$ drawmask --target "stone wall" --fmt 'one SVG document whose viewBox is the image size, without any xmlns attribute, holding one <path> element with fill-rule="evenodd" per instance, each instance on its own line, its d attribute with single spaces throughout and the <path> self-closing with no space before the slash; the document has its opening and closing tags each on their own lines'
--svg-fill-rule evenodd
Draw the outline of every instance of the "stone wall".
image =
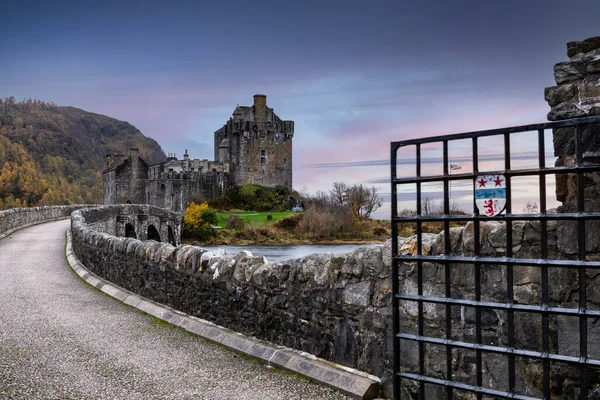
<svg viewBox="0 0 600 400">
<path fill-rule="evenodd" d="M 344 255 L 316 254 L 299 259 L 273 263 L 244 251 L 232 257 L 228 255 L 217 256 L 198 247 L 186 245 L 175 247 L 169 244 L 119 237 L 97 230 L 103 217 L 112 218 L 112 211 L 105 206 L 92 210 L 81 210 L 72 214 L 73 251 L 82 263 L 94 273 L 128 290 L 195 316 L 212 321 L 228 328 L 278 344 L 301 350 L 346 366 L 353 367 L 381 377 L 390 376 L 391 325 L 390 248 L 363 248 Z"/>
<path fill-rule="evenodd" d="M 145 181 L 145 195 L 146 203 L 159 207 L 169 209 L 176 212 L 184 212 L 188 203 L 193 201 L 196 202 L 210 200 L 224 196 L 226 191 L 229 187 L 231 178 L 229 172 L 215 171 L 209 171 L 179 172 L 163 173 L 155 178 L 153 176 Z"/>
<path fill-rule="evenodd" d="M 296 349 L 379 376 L 384 382 L 384 392 L 391 393 L 392 344 L 391 285 L 391 248 L 389 240 L 382 248 L 363 248 L 344 255 L 315 254 L 299 259 L 272 263 L 243 251 L 234 256 L 213 254 L 198 247 L 185 245 L 175 247 L 168 244 L 118 237 L 94 230 L 103 214 L 97 209 L 74 212 L 72 219 L 73 249 L 80 261 L 93 272 L 128 290 L 182 311 L 243 333 Z M 523 221 L 512 223 L 512 248 L 514 257 L 535 259 L 540 256 L 540 223 Z M 515 266 L 514 271 L 514 299 L 520 304 L 538 304 L 541 297 L 540 268 Z M 537 314 L 516 312 L 515 317 L 515 346 L 534 351 L 541 350 L 541 322 Z M 506 223 L 491 221 L 480 224 L 480 245 L 482 257 L 506 257 Z M 482 300 L 504 304 L 507 298 L 506 267 L 490 265 L 482 269 Z M 577 300 L 577 292 L 565 290 L 576 285 L 577 272 L 550 271 L 550 305 L 573 305 Z M 481 311 L 483 344 L 507 346 L 507 315 L 490 309 Z M 578 344 L 573 338 L 578 328 L 565 317 L 552 317 L 550 339 L 558 354 L 577 354 Z M 454 298 L 474 299 L 474 272 L 472 264 L 452 264 L 452 294 Z M 453 307 L 452 316 L 453 338 L 473 342 L 475 314 L 474 307 Z M 517 389 L 523 393 L 539 394 L 540 363 L 519 360 L 518 365 Z M 506 391 L 507 380 L 505 360 L 502 356 L 487 355 L 482 369 L 489 387 Z M 452 254 L 468 257 L 474 254 L 474 224 L 450 229 Z M 433 263 L 424 263 L 424 295 L 444 297 L 445 281 L 444 266 Z M 444 337 L 445 306 L 429 304 L 425 308 L 426 334 L 435 337 Z M 455 349 L 456 380 L 467 382 L 473 379 L 474 354 Z M 401 331 L 417 333 L 417 308 L 415 302 L 400 302 Z M 417 269 L 414 263 L 400 265 L 401 292 L 417 295 Z M 443 377 L 445 373 L 445 353 L 433 345 L 426 353 L 426 363 L 433 375 Z M 443 255 L 444 234 L 423 234 L 423 255 Z M 567 394 L 576 374 L 568 369 L 558 369 L 553 372 L 555 393 Z M 589 345 L 590 355 L 600 353 L 600 324 L 590 320 Z M 417 347 L 403 346 L 401 356 L 405 367 L 418 367 Z M 548 222 L 548 239 L 550 256 L 558 259 L 556 223 Z M 416 254 L 416 237 L 400 239 L 400 253 Z M 590 293 L 589 303 L 600 307 L 600 294 Z M 432 387 L 428 398 L 440 398 L 444 395 Z M 405 390 L 410 393 L 417 389 L 408 385 Z"/>
<path fill-rule="evenodd" d="M 72 205 L 68 206 L 45 206 L 26 208 L 17 208 L 0 211 L 0 238 L 4 237 L 16 230 L 21 228 L 39 223 L 66 218 L 70 216 L 72 212 L 83 207 L 89 207 L 85 205 Z"/>
<path fill-rule="evenodd" d="M 103 173 L 103 204 L 122 204 L 129 203 L 138 204 L 145 203 L 145 182 L 148 172 L 148 166 L 146 162 L 140 158 L 138 149 L 132 148 L 127 155 L 118 156 L 114 159 L 107 156 L 107 163 L 113 160 L 109 167 Z"/>
</svg>

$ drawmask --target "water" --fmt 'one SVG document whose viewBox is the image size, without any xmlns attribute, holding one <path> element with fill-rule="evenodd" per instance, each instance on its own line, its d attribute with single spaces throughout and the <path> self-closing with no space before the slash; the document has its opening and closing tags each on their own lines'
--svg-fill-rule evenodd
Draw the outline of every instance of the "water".
<svg viewBox="0 0 600 400">
<path fill-rule="evenodd" d="M 321 253 L 325 253 L 340 254 L 350 252 L 360 247 L 365 247 L 382 246 L 382 244 L 346 244 L 342 245 L 274 245 L 220 246 L 202 246 L 202 248 L 213 251 L 217 249 L 225 249 L 228 255 L 233 255 L 244 250 L 251 252 L 255 256 L 265 256 L 268 261 L 277 261 L 300 258 L 310 254 Z"/>
</svg>

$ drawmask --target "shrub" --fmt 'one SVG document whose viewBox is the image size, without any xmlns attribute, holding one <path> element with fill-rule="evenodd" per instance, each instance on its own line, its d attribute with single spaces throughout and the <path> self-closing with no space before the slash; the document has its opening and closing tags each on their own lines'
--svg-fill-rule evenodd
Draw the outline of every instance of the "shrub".
<svg viewBox="0 0 600 400">
<path fill-rule="evenodd" d="M 281 229 L 286 231 L 291 232 L 297 229 L 299 223 L 302 219 L 303 218 L 303 214 L 297 214 L 278 220 L 273 226 L 278 229 Z"/>
<path fill-rule="evenodd" d="M 349 231 L 352 227 L 352 216 L 347 209 L 341 209 L 334 211 L 327 209 L 319 209 L 316 207 L 311 207 L 303 214 L 301 219 L 298 224 L 298 232 L 311 235 L 316 238 L 327 238 L 334 237 Z"/>
<path fill-rule="evenodd" d="M 377 227 L 373 229 L 373 234 L 377 236 L 387 236 L 388 234 L 386 229 L 382 227 Z"/>
<path fill-rule="evenodd" d="M 211 200 L 209 204 L 213 207 L 222 210 L 228 210 L 235 209 L 261 211 L 285 211 L 289 209 L 290 200 L 291 196 L 298 194 L 284 186 L 278 186 L 273 188 L 252 184 L 245 184 L 240 187 L 228 189 L 224 197 Z"/>
<path fill-rule="evenodd" d="M 238 216 L 234 215 L 232 215 L 227 218 L 226 225 L 227 229 L 233 229 L 237 231 L 245 229 L 246 223 L 243 219 Z"/>
<path fill-rule="evenodd" d="M 184 236 L 194 237 L 200 239 L 205 239 L 215 234 L 211 226 L 217 223 L 217 213 L 212 209 L 210 209 L 207 203 L 197 204 L 191 201 L 186 208 L 184 219 Z"/>
</svg>

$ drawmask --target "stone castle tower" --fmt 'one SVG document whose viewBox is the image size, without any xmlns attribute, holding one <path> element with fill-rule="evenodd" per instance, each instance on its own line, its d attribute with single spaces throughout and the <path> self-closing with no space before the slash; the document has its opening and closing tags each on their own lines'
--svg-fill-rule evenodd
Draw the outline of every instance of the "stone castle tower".
<svg viewBox="0 0 600 400">
<path fill-rule="evenodd" d="M 249 183 L 270 187 L 281 186 L 292 188 L 292 140 L 294 132 L 294 122 L 281 120 L 266 104 L 266 95 L 256 94 L 254 98 L 254 106 L 237 106 L 232 116 L 225 125 L 214 133 L 214 151 L 215 161 L 190 159 L 186 149 L 183 160 L 178 160 L 175 154 L 170 154 L 164 162 L 150 166 L 140 157 L 137 149 L 132 149 L 127 155 L 107 156 L 106 168 L 103 174 L 103 204 L 131 203 L 148 204 L 183 213 L 189 201 L 209 200 L 223 196 L 228 188 Z"/>
<path fill-rule="evenodd" d="M 292 189 L 292 140 L 294 133 L 294 121 L 282 121 L 266 103 L 266 95 L 256 93 L 253 106 L 237 106 L 232 115 L 225 125 L 214 133 L 214 153 L 215 161 L 235 164 L 234 183 L 238 185 L 249 183 L 272 187 L 282 185 Z"/>
</svg>

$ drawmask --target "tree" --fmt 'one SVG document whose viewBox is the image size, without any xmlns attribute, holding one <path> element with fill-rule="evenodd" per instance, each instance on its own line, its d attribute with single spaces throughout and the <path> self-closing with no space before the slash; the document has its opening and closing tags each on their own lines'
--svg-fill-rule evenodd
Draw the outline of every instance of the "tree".
<svg viewBox="0 0 600 400">
<path fill-rule="evenodd" d="M 346 189 L 346 201 L 353 215 L 358 218 L 368 218 L 372 213 L 382 206 L 383 200 L 374 186 L 369 189 L 365 187 L 361 184 L 357 185 L 356 184 Z"/>
<path fill-rule="evenodd" d="M 429 216 L 434 214 L 434 210 L 436 207 L 435 203 L 432 199 L 428 197 L 424 197 L 421 201 L 421 215 L 425 216 Z"/>
<path fill-rule="evenodd" d="M 209 207 L 207 203 L 197 204 L 191 201 L 186 208 L 184 219 L 184 228 L 187 235 L 202 239 L 214 234 L 214 229 L 210 226 L 217 223 L 217 215 L 215 211 Z"/>
<path fill-rule="evenodd" d="M 345 204 L 347 200 L 347 193 L 348 188 L 345 182 L 334 182 L 333 187 L 330 191 L 330 197 L 332 202 L 336 205 L 341 206 Z"/>
</svg>

